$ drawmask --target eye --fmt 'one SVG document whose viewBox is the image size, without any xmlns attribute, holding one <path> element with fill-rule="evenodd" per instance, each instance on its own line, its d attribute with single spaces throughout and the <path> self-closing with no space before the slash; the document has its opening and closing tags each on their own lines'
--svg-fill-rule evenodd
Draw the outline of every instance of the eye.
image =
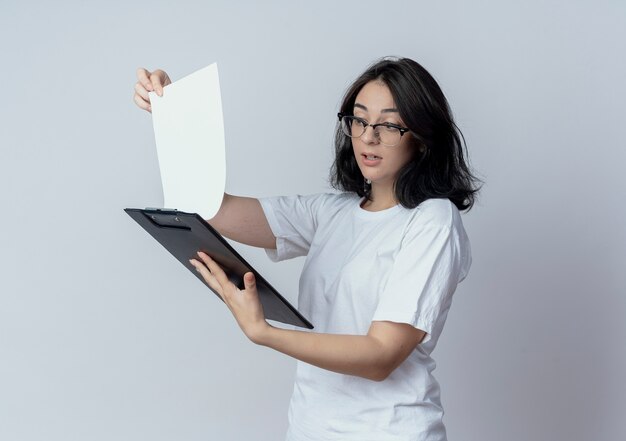
<svg viewBox="0 0 626 441">
<path fill-rule="evenodd" d="M 394 126 L 386 124 L 382 124 L 384 125 L 378 126 L 384 131 L 390 133 L 397 132 L 398 130 L 398 128 Z"/>
<path fill-rule="evenodd" d="M 398 129 L 396 128 L 400 125 L 393 123 L 382 123 L 381 126 L 382 128 L 389 129 Z"/>
</svg>

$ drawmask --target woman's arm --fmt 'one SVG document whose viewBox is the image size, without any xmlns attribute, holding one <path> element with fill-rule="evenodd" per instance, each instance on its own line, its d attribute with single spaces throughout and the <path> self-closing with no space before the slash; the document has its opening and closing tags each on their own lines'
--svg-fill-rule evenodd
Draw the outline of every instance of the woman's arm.
<svg viewBox="0 0 626 441">
<path fill-rule="evenodd" d="M 259 200 L 254 198 L 234 196 L 226 193 L 224 195 L 221 206 L 217 214 L 211 219 L 206 221 L 221 234 L 226 237 L 241 243 L 261 248 L 276 249 L 276 239 L 272 232 Z"/>
<path fill-rule="evenodd" d="M 253 272 L 244 273 L 244 287 L 242 291 L 230 281 L 220 266 L 205 253 L 198 251 L 199 261 L 191 258 L 190 263 L 195 266 L 207 282 L 222 298 L 235 317 L 240 327 L 248 338 L 255 343 L 266 346 L 318 367 L 340 373 L 358 376 L 376 381 L 383 381 L 396 367 L 400 365 L 423 339 L 425 332 L 408 324 L 385 321 L 373 321 L 366 336 L 354 335 L 326 334 L 276 328 L 265 321 L 263 309 L 259 299 Z"/>
<path fill-rule="evenodd" d="M 326 334 L 276 328 L 270 325 L 252 338 L 252 342 L 269 347 L 300 360 L 318 367 L 339 373 L 358 376 L 376 381 L 382 381 L 401 364 L 422 340 L 426 333 L 408 324 L 383 321 L 371 323 L 367 336 L 358 335 Z"/>
</svg>

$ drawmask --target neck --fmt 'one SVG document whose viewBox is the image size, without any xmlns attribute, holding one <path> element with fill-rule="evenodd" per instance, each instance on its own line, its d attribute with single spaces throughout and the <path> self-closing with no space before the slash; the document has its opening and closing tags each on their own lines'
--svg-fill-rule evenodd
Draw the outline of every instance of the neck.
<svg viewBox="0 0 626 441">
<path fill-rule="evenodd" d="M 361 205 L 361 207 L 370 211 L 378 211 L 393 207 L 398 204 L 398 201 L 396 200 L 392 185 L 386 185 L 379 183 L 372 182 L 370 195 L 371 201 L 367 200 Z"/>
</svg>

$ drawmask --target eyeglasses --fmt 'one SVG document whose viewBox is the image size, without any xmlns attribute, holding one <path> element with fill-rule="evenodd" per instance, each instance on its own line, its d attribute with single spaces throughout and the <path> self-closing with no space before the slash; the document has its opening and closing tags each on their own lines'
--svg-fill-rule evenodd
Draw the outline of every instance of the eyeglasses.
<svg viewBox="0 0 626 441">
<path fill-rule="evenodd" d="M 364 134 L 368 126 L 371 126 L 377 139 L 383 145 L 391 147 L 399 144 L 404 133 L 411 131 L 408 128 L 389 123 L 370 124 L 365 120 L 355 116 L 345 115 L 341 112 L 337 114 L 340 121 L 343 133 L 352 138 L 358 138 Z"/>
</svg>

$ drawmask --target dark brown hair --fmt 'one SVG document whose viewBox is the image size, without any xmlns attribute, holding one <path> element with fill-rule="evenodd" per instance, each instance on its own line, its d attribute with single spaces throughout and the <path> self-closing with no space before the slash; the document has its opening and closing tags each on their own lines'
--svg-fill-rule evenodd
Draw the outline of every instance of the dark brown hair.
<svg viewBox="0 0 626 441">
<path fill-rule="evenodd" d="M 434 78 L 419 64 L 411 59 L 384 57 L 371 65 L 354 81 L 345 94 L 339 111 L 346 115 L 352 115 L 356 96 L 365 84 L 375 80 L 383 83 L 389 88 L 401 118 L 410 131 L 412 145 L 416 150 L 412 160 L 401 169 L 394 184 L 395 195 L 401 205 L 408 208 L 414 208 L 428 198 L 448 198 L 460 210 L 471 210 L 481 181 L 473 175 L 466 163 L 467 149 L 463 135 L 454 122 L 448 102 Z M 364 179 L 354 156 L 351 138 L 344 134 L 338 121 L 335 136 L 335 160 L 331 169 L 330 182 L 334 188 L 370 198 L 369 189 L 364 184 Z"/>
</svg>

